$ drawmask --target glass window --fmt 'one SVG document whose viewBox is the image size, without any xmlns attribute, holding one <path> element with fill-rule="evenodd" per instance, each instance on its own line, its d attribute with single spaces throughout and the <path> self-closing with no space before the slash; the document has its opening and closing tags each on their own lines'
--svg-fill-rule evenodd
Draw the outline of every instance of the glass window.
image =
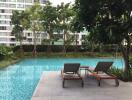
<svg viewBox="0 0 132 100">
<path fill-rule="evenodd" d="M 82 39 L 85 39 L 86 35 L 82 35 Z"/>
<path fill-rule="evenodd" d="M 16 2 L 16 0 L 7 0 L 10 2 Z"/>
<path fill-rule="evenodd" d="M 0 32 L 0 35 L 3 36 L 8 36 L 10 34 L 5 32 Z"/>
<path fill-rule="evenodd" d="M 4 3 L 0 3 L 0 7 L 8 7 L 8 5 Z"/>
<path fill-rule="evenodd" d="M 7 41 L 7 39 L 5 38 L 0 38 L 0 41 Z"/>
<path fill-rule="evenodd" d="M 14 8 L 16 8 L 16 4 L 9 4 L 9 7 Z"/>
<path fill-rule="evenodd" d="M 5 19 L 6 17 L 6 15 L 0 15 L 0 18 Z"/>
<path fill-rule="evenodd" d="M 12 42 L 16 40 L 15 38 L 11 38 L 11 40 Z"/>
<path fill-rule="evenodd" d="M 0 2 L 7 2 L 7 0 L 0 0 Z"/>
<path fill-rule="evenodd" d="M 25 3 L 32 3 L 32 0 L 25 0 Z"/>
<path fill-rule="evenodd" d="M 25 3 L 24 2 L 24 0 L 17 0 L 17 2 Z"/>
<path fill-rule="evenodd" d="M 0 26 L 0 30 L 6 30 L 6 27 L 4 26 Z"/>
<path fill-rule="evenodd" d="M 18 3 L 17 8 L 24 8 L 24 5 L 23 4 L 19 4 Z"/>
<path fill-rule="evenodd" d="M 6 10 L 2 9 L 1 8 L 0 13 L 5 13 L 5 11 Z"/>
<path fill-rule="evenodd" d="M 28 38 L 28 42 L 32 42 L 32 38 Z"/>
<path fill-rule="evenodd" d="M 30 5 L 25 5 L 25 8 L 30 8 L 32 6 Z"/>
<path fill-rule="evenodd" d="M 40 0 L 41 3 L 44 4 L 46 3 L 46 0 Z"/>
</svg>

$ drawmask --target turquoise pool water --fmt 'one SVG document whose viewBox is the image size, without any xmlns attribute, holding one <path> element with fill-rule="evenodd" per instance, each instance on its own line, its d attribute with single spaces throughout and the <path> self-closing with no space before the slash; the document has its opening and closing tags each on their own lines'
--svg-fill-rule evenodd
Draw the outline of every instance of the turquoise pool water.
<svg viewBox="0 0 132 100">
<path fill-rule="evenodd" d="M 48 58 L 44 58 L 42 59 L 26 59 L 16 64 L 12 65 L 5 69 L 0 71 L 0 100 L 30 100 L 37 84 L 43 71 L 57 71 L 61 69 L 63 67 L 64 63 L 81 63 L 82 67 L 84 64 L 84 66 L 88 65 L 89 66 L 95 67 L 98 61 L 114 61 L 114 63 L 113 65 L 119 68 L 122 68 L 124 64 L 122 59 L 116 59 L 108 58 L 110 59 L 102 58 L 79 58 L 75 59 L 69 58 L 71 59 L 65 58 L 52 58 L 46 59 Z"/>
</svg>

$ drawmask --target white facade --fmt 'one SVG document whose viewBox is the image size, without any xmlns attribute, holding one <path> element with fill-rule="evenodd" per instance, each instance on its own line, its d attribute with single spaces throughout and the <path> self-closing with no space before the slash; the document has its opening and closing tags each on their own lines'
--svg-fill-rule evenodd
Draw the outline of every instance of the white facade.
<svg viewBox="0 0 132 100">
<path fill-rule="evenodd" d="M 1 44 L 9 46 L 12 45 L 19 45 L 19 43 L 11 33 L 12 29 L 12 26 L 10 25 L 11 21 L 12 11 L 15 10 L 24 10 L 29 7 L 33 5 L 35 1 L 39 1 L 37 0 L 0 0 L 0 45 L 3 45 Z M 23 44 L 33 44 L 33 36 L 32 32 L 28 31 L 24 31 L 24 37 L 26 37 L 24 41 L 23 40 Z M 85 35 L 85 33 L 76 33 L 78 38 L 77 42 L 79 42 L 76 44 L 80 45 L 82 44 L 81 40 L 83 35 Z M 44 37 L 49 37 L 45 34 L 38 34 L 37 43 L 37 44 L 41 44 L 43 36 Z M 39 0 L 42 6 L 43 6 L 46 0 Z"/>
<path fill-rule="evenodd" d="M 12 27 L 10 24 L 11 20 L 12 12 L 14 10 L 25 10 L 25 8 L 27 8 L 33 5 L 36 0 L 0 0 L 0 45 L 4 44 L 5 45 L 9 46 L 10 45 L 15 45 L 20 44 L 16 41 L 15 36 L 13 36 L 11 35 Z M 25 32 L 24 35 L 26 38 L 26 40 L 24 40 L 24 44 L 33 44 L 32 40 L 33 38 L 32 33 Z M 42 42 L 41 41 L 41 34 L 39 34 L 40 36 L 38 38 L 38 43 Z M 42 6 L 45 2 L 45 0 L 39 0 Z"/>
</svg>

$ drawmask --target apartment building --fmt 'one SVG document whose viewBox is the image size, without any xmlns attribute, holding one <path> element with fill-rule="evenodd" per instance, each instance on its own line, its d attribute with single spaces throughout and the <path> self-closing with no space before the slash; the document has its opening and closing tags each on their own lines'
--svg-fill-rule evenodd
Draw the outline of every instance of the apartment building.
<svg viewBox="0 0 132 100">
<path fill-rule="evenodd" d="M 34 3 L 35 2 L 39 0 L 1 0 L 0 1 L 0 45 L 3 45 L 1 44 L 9 46 L 12 45 L 19 45 L 19 43 L 11 33 L 12 29 L 12 26 L 10 25 L 12 13 L 13 10 L 24 10 L 29 7 L 33 5 Z M 26 44 L 33 44 L 33 37 L 31 32 L 29 32 L 25 31 L 24 34 L 25 38 L 26 37 L 23 43 Z M 38 36 L 38 43 L 41 43 L 41 36 L 43 34 L 39 34 L 40 36 Z M 40 0 L 39 1 L 43 7 L 43 4 L 44 6 L 45 1 L 46 0 Z"/>
<path fill-rule="evenodd" d="M 33 5 L 36 1 L 39 1 L 37 0 L 0 0 L 0 45 L 5 45 L 9 46 L 14 45 L 19 45 L 19 42 L 18 42 L 13 34 L 11 34 L 12 28 L 11 23 L 10 25 L 11 21 L 12 11 L 15 10 L 24 10 L 29 7 Z M 24 31 L 23 37 L 24 35 L 25 39 L 23 40 L 23 44 L 33 44 L 33 35 L 31 31 Z M 48 37 L 48 35 L 43 32 L 39 34 L 37 34 L 38 36 L 37 40 L 37 44 L 41 44 L 41 43 L 43 39 L 43 37 Z M 80 45 L 82 44 L 81 39 L 85 33 L 76 33 L 78 39 L 77 40 L 77 44 Z M 44 5 L 46 0 L 39 0 L 40 3 L 43 7 Z M 72 36 L 72 33 L 71 34 Z"/>
</svg>

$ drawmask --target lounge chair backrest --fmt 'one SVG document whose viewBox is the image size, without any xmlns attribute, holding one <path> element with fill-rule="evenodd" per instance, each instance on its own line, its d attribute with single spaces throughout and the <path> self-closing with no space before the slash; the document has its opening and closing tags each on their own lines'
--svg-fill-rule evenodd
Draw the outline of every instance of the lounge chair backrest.
<svg viewBox="0 0 132 100">
<path fill-rule="evenodd" d="M 96 66 L 95 70 L 93 71 L 97 72 L 101 71 L 107 73 L 108 69 L 112 66 L 113 62 L 98 62 L 98 64 Z"/>
<path fill-rule="evenodd" d="M 78 73 L 80 65 L 80 63 L 65 63 L 64 66 L 64 71 L 63 69 L 64 73 L 69 72 Z"/>
</svg>

